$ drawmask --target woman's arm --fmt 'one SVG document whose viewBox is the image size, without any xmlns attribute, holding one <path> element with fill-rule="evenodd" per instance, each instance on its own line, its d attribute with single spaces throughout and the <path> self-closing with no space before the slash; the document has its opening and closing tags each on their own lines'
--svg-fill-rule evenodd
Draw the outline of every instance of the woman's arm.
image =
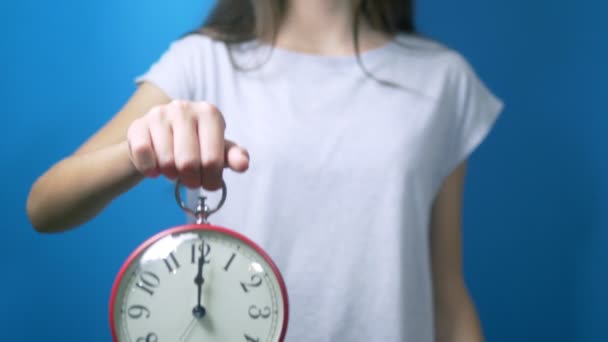
<svg viewBox="0 0 608 342">
<path fill-rule="evenodd" d="M 27 203 L 27 211 L 32 225 L 40 232 L 58 232 L 75 227 L 93 218 L 116 197 L 137 184 L 145 176 L 154 177 L 162 175 L 170 179 L 178 179 L 189 188 L 203 187 L 212 191 L 220 187 L 224 166 L 238 172 L 247 171 L 249 160 L 247 150 L 224 138 L 225 124 L 223 116 L 215 106 L 205 102 L 173 101 L 158 88 L 144 82 L 121 111 L 72 155 L 60 161 L 38 179 L 32 187 Z"/>
<path fill-rule="evenodd" d="M 436 341 L 441 342 L 480 342 L 484 340 L 480 323 L 474 305 L 466 287 L 462 270 L 461 229 L 463 187 L 466 168 L 466 163 L 462 163 L 444 182 L 435 201 L 432 212 L 431 233 L 431 247 L 435 308 L 435 321 Z"/>
<path fill-rule="evenodd" d="M 71 155 L 60 161 L 38 178 L 31 188 L 27 201 L 27 213 L 31 223 L 37 231 L 47 233 L 63 231 L 77 226 L 89 220 L 95 216 L 116 197 L 137 184 L 143 177 L 130 160 L 126 137 L 129 125 L 136 119 L 144 115 L 153 107 L 170 102 L 170 98 L 154 86 L 144 83 L 137 90 L 118 114 Z"/>
</svg>

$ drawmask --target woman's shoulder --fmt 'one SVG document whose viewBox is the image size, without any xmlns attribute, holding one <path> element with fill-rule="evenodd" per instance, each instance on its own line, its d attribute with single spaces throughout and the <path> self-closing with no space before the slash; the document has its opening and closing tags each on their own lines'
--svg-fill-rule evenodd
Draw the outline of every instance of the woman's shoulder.
<svg viewBox="0 0 608 342">
<path fill-rule="evenodd" d="M 395 52 L 398 54 L 401 65 L 406 65 L 409 67 L 404 67 L 410 74 L 414 72 L 426 78 L 442 79 L 444 81 L 460 83 L 463 79 L 476 78 L 476 72 L 473 66 L 464 54 L 455 48 L 449 46 L 441 41 L 419 34 L 400 34 L 394 39 Z"/>
<path fill-rule="evenodd" d="M 146 72 L 136 77 L 136 83 L 147 81 L 153 83 L 173 99 L 196 99 L 201 98 L 205 88 L 201 83 L 200 76 L 208 72 L 213 72 L 217 71 L 218 60 L 225 59 L 220 52 L 226 49 L 224 44 L 202 33 L 190 33 L 179 37 L 175 38 L 167 44 L 164 50 L 148 68 Z"/>
<path fill-rule="evenodd" d="M 410 54 L 423 56 L 427 57 L 432 56 L 444 56 L 457 53 L 455 49 L 449 46 L 445 43 L 439 40 L 423 34 L 421 33 L 399 33 L 394 38 L 395 45 L 399 46 L 406 50 Z"/>
<path fill-rule="evenodd" d="M 210 36 L 202 32 L 194 31 L 177 38 L 170 42 L 170 49 L 174 49 L 179 50 L 186 52 L 188 51 L 193 52 L 203 52 L 224 47 L 224 43 L 215 39 Z"/>
<path fill-rule="evenodd" d="M 216 39 L 206 34 L 199 32 L 192 32 L 176 38 L 168 43 L 160 62 L 167 61 L 167 64 L 175 65 L 179 65 L 183 68 L 187 68 L 185 74 L 191 74 L 201 69 L 212 70 L 219 64 L 225 65 L 227 60 L 229 60 L 228 53 L 228 48 L 225 42 Z"/>
</svg>

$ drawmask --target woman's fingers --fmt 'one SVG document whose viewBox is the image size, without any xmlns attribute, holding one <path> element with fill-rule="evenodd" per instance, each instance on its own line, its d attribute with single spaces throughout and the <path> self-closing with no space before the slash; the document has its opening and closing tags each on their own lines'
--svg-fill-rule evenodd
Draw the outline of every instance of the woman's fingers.
<svg viewBox="0 0 608 342">
<path fill-rule="evenodd" d="M 235 143 L 229 140 L 225 140 L 225 166 L 237 172 L 244 172 L 248 169 L 249 165 L 249 154 L 247 150 L 239 146 Z"/>
<path fill-rule="evenodd" d="M 198 114 L 198 130 L 200 151 L 201 155 L 202 177 L 202 187 L 208 190 L 218 190 L 221 186 L 223 169 L 225 164 L 224 139 L 225 123 L 222 115 L 216 107 L 205 103 L 200 103 L 195 105 L 194 109 Z"/>
<path fill-rule="evenodd" d="M 174 149 L 174 140 L 171 126 L 164 116 L 156 120 L 149 123 L 149 130 L 155 154 L 155 156 L 159 171 L 168 178 L 173 180 L 179 175 L 175 164 Z"/>
<path fill-rule="evenodd" d="M 153 108 L 144 116 L 134 121 L 129 128 L 127 136 L 130 158 L 135 167 L 143 174 L 149 177 L 155 177 L 162 174 L 171 179 L 179 178 L 186 187 L 193 188 L 203 187 L 208 190 L 218 190 L 222 184 L 223 169 L 227 167 L 237 172 L 245 172 L 249 166 L 249 155 L 247 151 L 235 143 L 224 138 L 226 128 L 224 119 L 220 111 L 214 106 L 209 103 L 199 102 L 174 101 L 169 104 Z"/>
<path fill-rule="evenodd" d="M 138 171 L 148 177 L 155 177 L 159 175 L 159 171 L 154 150 L 147 123 L 143 121 L 136 120 L 129 128 L 127 135 L 131 161 Z"/>
<path fill-rule="evenodd" d="M 171 118 L 172 123 L 174 144 L 175 165 L 177 169 L 180 180 L 186 187 L 193 188 L 200 187 L 201 181 L 201 168 L 200 149 L 198 141 L 197 122 L 196 117 L 184 115 L 180 112 L 175 112 L 175 116 Z"/>
</svg>

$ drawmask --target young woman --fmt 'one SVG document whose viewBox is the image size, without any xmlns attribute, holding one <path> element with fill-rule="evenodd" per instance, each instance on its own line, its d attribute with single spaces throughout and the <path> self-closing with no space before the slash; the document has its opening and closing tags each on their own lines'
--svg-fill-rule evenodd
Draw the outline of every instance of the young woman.
<svg viewBox="0 0 608 342">
<path fill-rule="evenodd" d="M 119 113 L 78 149 L 43 174 L 33 186 L 26 206 L 33 226 L 40 232 L 50 233 L 74 228 L 96 216 L 106 205 L 146 177 L 163 176 L 183 182 L 191 191 L 219 189 L 223 179 L 228 185 L 231 197 L 212 222 L 237 229 L 267 249 L 283 272 L 290 295 L 290 322 L 286 341 L 464 341 L 482 341 L 480 325 L 462 275 L 460 230 L 462 195 L 466 159 L 490 131 L 503 105 L 484 85 L 461 54 L 414 32 L 411 0 L 220 0 L 201 30 L 176 40 L 161 58 L 137 81 L 137 90 Z"/>
</svg>

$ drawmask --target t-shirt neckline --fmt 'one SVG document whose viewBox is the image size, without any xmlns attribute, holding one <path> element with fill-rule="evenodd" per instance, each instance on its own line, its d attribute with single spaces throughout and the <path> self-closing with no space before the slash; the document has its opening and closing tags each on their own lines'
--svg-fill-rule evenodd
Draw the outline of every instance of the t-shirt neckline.
<svg viewBox="0 0 608 342">
<path fill-rule="evenodd" d="M 310 63 L 322 66 L 324 65 L 332 67 L 347 67 L 358 66 L 358 58 L 356 54 L 348 55 L 323 55 L 300 51 L 290 49 L 272 45 L 266 43 L 258 42 L 258 46 L 265 51 L 269 51 L 271 60 L 291 62 L 297 61 L 301 63 Z M 365 63 L 373 63 L 383 57 L 388 50 L 392 49 L 396 43 L 397 37 L 393 37 L 383 45 L 366 50 L 359 53 L 359 58 Z"/>
</svg>

